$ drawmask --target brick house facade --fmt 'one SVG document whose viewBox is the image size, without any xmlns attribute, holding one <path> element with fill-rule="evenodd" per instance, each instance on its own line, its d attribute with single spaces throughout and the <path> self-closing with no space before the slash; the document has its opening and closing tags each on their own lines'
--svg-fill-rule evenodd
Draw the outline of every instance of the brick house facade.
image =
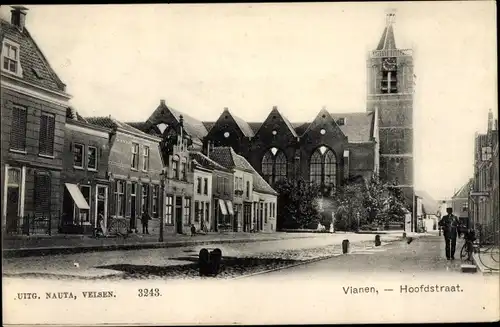
<svg viewBox="0 0 500 327">
<path fill-rule="evenodd" d="M 109 198 L 108 213 L 104 225 L 108 227 L 108 220 L 112 219 L 125 222 L 129 231 L 141 231 L 141 214 L 146 211 L 151 217 L 149 224 L 149 232 L 153 234 L 160 234 L 160 223 L 163 212 L 162 174 L 164 165 L 160 149 L 160 138 L 145 133 L 133 127 L 110 117 L 86 117 L 85 119 L 91 124 L 106 128 L 111 129 L 108 146 L 109 150 L 106 177 L 109 181 Z"/>
<path fill-rule="evenodd" d="M 479 233 L 481 242 L 495 242 L 498 246 L 499 236 L 499 220 L 500 214 L 499 210 L 498 185 L 499 168 L 498 163 L 498 120 L 493 120 L 493 114 L 490 109 L 488 116 L 488 128 L 486 133 L 482 134 L 477 134 L 475 138 L 474 161 L 474 174 L 471 192 L 469 195 L 469 207 L 471 219 L 471 226 L 475 228 Z"/>
<path fill-rule="evenodd" d="M 62 178 L 63 183 L 62 198 L 62 212 L 60 226 L 60 233 L 91 234 L 100 223 L 99 216 L 107 217 L 109 212 L 110 191 L 110 182 L 107 177 L 109 156 L 109 140 L 111 129 L 91 124 L 70 108 L 67 113 Z"/>
<path fill-rule="evenodd" d="M 58 77 L 26 28 L 26 8 L 13 6 L 11 22 L 1 20 L 1 118 L 1 172 L 2 230 L 12 234 L 51 234 L 59 224 L 61 189 L 61 174 L 63 163 L 66 111 L 70 97 L 66 92 L 66 86 Z"/>
</svg>

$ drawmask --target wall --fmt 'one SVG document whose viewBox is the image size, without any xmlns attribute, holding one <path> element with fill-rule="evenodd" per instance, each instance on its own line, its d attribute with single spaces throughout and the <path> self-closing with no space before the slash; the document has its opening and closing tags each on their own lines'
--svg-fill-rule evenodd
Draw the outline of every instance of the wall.
<svg viewBox="0 0 500 327">
<path fill-rule="evenodd" d="M 108 169 L 109 151 L 109 133 L 93 126 L 72 121 L 68 119 L 65 132 L 65 142 L 63 156 L 63 167 L 61 189 L 61 202 L 63 205 L 62 212 L 64 217 L 66 213 L 67 220 L 61 223 L 64 224 L 74 221 L 73 212 L 65 212 L 64 207 L 65 195 L 65 183 L 91 186 L 91 199 L 89 204 L 90 208 L 89 217 L 89 227 L 85 229 L 87 233 L 91 233 L 94 227 L 97 226 L 97 204 L 96 199 L 97 189 L 97 185 L 107 187 L 107 199 L 109 206 L 111 194 L 109 192 L 109 182 L 106 175 Z M 74 156 L 73 152 L 75 144 L 79 144 L 84 145 L 83 168 L 75 167 Z M 95 170 L 88 168 L 89 145 L 97 148 L 97 169 Z M 65 200 L 73 203 L 70 197 Z M 70 203 L 67 207 L 74 208 Z"/>
<path fill-rule="evenodd" d="M 24 192 L 24 199 L 20 215 L 33 215 L 35 211 L 34 195 L 35 189 L 35 175 L 40 174 L 48 174 L 50 178 L 50 202 L 51 228 L 55 231 L 59 223 L 61 188 L 61 176 L 64 142 L 64 129 L 66 108 L 61 105 L 57 105 L 1 87 L 1 111 L 2 115 L 1 124 L 1 131 L 2 183 L 1 193 L 2 207 L 6 206 L 4 190 L 5 182 L 5 165 L 17 167 L 24 167 L 25 177 Z M 26 108 L 27 115 L 26 146 L 26 153 L 17 153 L 9 151 L 12 120 L 12 109 L 15 104 Z M 39 143 L 40 119 L 42 111 L 55 115 L 54 145 L 52 157 L 39 155 Z M 5 226 L 5 210 L 2 210 L 2 226 Z"/>
<path fill-rule="evenodd" d="M 258 192 L 254 190 L 253 194 L 253 198 L 254 204 L 257 203 L 260 207 L 260 204 L 264 204 L 264 211 L 263 216 L 261 220 L 263 224 L 262 225 L 262 232 L 276 232 L 277 221 L 276 217 L 277 211 L 277 196 Z M 252 221 L 255 229 L 256 219 L 260 219 L 260 213 L 255 217 L 255 210 L 252 210 Z M 273 213 L 270 208 L 271 203 L 275 208 Z M 267 216 L 266 214 L 266 203 L 267 204 Z M 268 220 L 266 222 L 266 215 Z"/>
<path fill-rule="evenodd" d="M 211 225 L 213 207 L 212 196 L 212 172 L 196 168 L 194 169 L 193 184 L 193 220 L 192 220 L 197 230 L 203 230 L 201 223 L 203 219 L 204 226 L 208 229 Z M 199 202 L 203 202 L 203 208 L 201 208 L 201 203 L 199 206 L 199 210 L 203 209 L 203 213 L 198 216 L 200 218 L 197 218 L 196 205 L 194 204 L 198 201 Z M 201 191 L 199 194 L 197 189 L 198 182 L 198 178 L 201 178 Z M 207 181 L 207 194 L 204 193 L 204 188 L 205 178 Z M 209 217 L 206 216 L 206 206 L 208 202 L 209 208 Z"/>
</svg>

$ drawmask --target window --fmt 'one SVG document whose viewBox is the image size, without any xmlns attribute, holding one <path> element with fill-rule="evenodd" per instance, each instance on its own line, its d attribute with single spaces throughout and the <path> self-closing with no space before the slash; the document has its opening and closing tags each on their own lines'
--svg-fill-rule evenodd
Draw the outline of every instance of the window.
<svg viewBox="0 0 500 327">
<path fill-rule="evenodd" d="M 134 169 L 138 169 L 139 149 L 139 144 L 135 143 L 132 143 L 132 150 L 131 167 Z"/>
<path fill-rule="evenodd" d="M 3 44 L 2 55 L 2 70 L 15 74 L 19 76 L 21 75 L 21 71 L 19 55 L 19 46 L 9 41 L 5 40 Z"/>
<path fill-rule="evenodd" d="M 318 185 L 323 188 L 335 188 L 336 182 L 336 159 L 335 155 L 332 150 L 322 146 L 315 151 L 312 155 L 310 161 L 310 179 L 311 183 Z"/>
<path fill-rule="evenodd" d="M 264 223 L 266 223 L 267 225 L 268 219 L 268 203 L 265 203 L 264 206 Z"/>
<path fill-rule="evenodd" d="M 125 182 L 123 181 L 116 181 L 115 197 L 116 209 L 116 216 L 119 217 L 124 217 L 125 213 L 125 208 L 126 204 L 125 197 Z"/>
<path fill-rule="evenodd" d="M 176 161 L 172 161 L 172 178 L 174 179 L 178 179 L 178 162 Z"/>
<path fill-rule="evenodd" d="M 185 199 L 184 214 L 184 222 L 186 225 L 191 224 L 191 215 L 190 217 L 191 211 L 191 198 L 186 197 Z"/>
<path fill-rule="evenodd" d="M 194 220 L 195 222 L 199 222 L 200 214 L 199 201 L 195 201 L 194 212 L 195 216 Z"/>
<path fill-rule="evenodd" d="M 487 147 L 482 147 L 482 161 L 486 161 L 491 159 L 492 155 L 492 148 L 489 146 L 485 146 Z"/>
<path fill-rule="evenodd" d="M 50 180 L 50 176 L 46 173 L 36 173 L 35 176 L 34 199 L 35 209 L 35 216 L 39 217 L 43 217 L 47 218 L 50 211 L 51 186 Z"/>
<path fill-rule="evenodd" d="M 281 151 L 276 148 L 271 148 L 265 153 L 261 163 L 262 167 L 262 174 L 265 180 L 272 185 L 278 181 L 283 179 L 287 177 L 287 160 L 285 154 Z"/>
<path fill-rule="evenodd" d="M 208 195 L 208 178 L 204 178 L 204 186 L 203 184 L 204 191 L 204 195 Z"/>
<path fill-rule="evenodd" d="M 93 146 L 89 146 L 88 149 L 87 168 L 90 170 L 97 170 L 97 148 Z"/>
<path fill-rule="evenodd" d="M 26 151 L 26 138 L 27 112 L 25 108 L 20 106 L 15 105 L 12 110 L 11 134 L 10 135 L 10 149 L 15 150 L 22 151 Z"/>
<path fill-rule="evenodd" d="M 197 179 L 197 194 L 201 194 L 202 190 L 202 179 L 203 178 L 199 177 Z"/>
<path fill-rule="evenodd" d="M 39 144 L 39 154 L 44 155 L 53 156 L 54 152 L 54 141 L 55 119 L 54 114 L 42 113 L 40 119 Z"/>
<path fill-rule="evenodd" d="M 229 178 L 224 178 L 223 180 L 223 184 L 224 194 L 229 194 Z"/>
<path fill-rule="evenodd" d="M 464 202 L 462 206 L 462 211 L 464 212 L 468 211 L 468 202 Z"/>
<path fill-rule="evenodd" d="M 200 220 L 198 220 L 199 221 L 201 220 L 202 222 L 204 219 L 204 204 L 205 204 L 204 202 L 200 202 L 199 217 Z"/>
<path fill-rule="evenodd" d="M 204 217 L 206 221 L 209 221 L 210 213 L 210 202 L 206 202 L 205 205 L 205 215 Z"/>
<path fill-rule="evenodd" d="M 158 216 L 158 199 L 159 199 L 158 195 L 159 191 L 159 187 L 158 185 L 154 185 L 152 191 L 152 213 L 154 218 L 157 218 Z"/>
<path fill-rule="evenodd" d="M 250 182 L 248 181 L 246 181 L 246 197 L 249 198 L 250 196 Z"/>
<path fill-rule="evenodd" d="M 149 167 L 149 147 L 145 146 L 143 148 L 143 165 L 142 170 L 144 171 L 148 171 Z"/>
<path fill-rule="evenodd" d="M 182 162 L 184 163 L 181 163 L 180 179 L 184 181 L 186 181 L 186 163 Z"/>
<path fill-rule="evenodd" d="M 398 92 L 397 85 L 397 72 L 395 71 L 383 71 L 383 75 L 381 83 L 381 91 L 383 94 L 390 93 L 396 93 Z"/>
<path fill-rule="evenodd" d="M 83 168 L 84 166 L 84 149 L 85 149 L 84 145 L 76 143 L 74 143 L 73 147 L 74 163 L 74 167 L 77 168 Z"/>
<path fill-rule="evenodd" d="M 149 212 L 149 185 L 145 184 L 142 184 L 142 212 Z"/>
<path fill-rule="evenodd" d="M 165 224 L 168 225 L 173 225 L 173 196 L 171 195 L 167 195 L 165 201 Z"/>
</svg>

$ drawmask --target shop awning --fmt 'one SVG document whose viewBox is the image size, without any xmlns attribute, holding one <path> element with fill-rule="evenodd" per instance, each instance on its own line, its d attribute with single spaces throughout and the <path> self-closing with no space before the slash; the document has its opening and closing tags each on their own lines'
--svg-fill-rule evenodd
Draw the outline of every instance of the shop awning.
<svg viewBox="0 0 500 327">
<path fill-rule="evenodd" d="M 225 203 L 224 202 L 222 199 L 220 199 L 218 200 L 220 209 L 222 214 L 225 215 L 227 215 L 228 214 Z"/>
<path fill-rule="evenodd" d="M 76 206 L 80 209 L 90 209 L 89 204 L 88 204 L 80 190 L 76 184 L 65 183 L 65 185 L 73 200 Z"/>
<path fill-rule="evenodd" d="M 234 215 L 233 206 L 231 201 L 229 200 L 226 201 L 228 211 L 230 215 Z"/>
</svg>

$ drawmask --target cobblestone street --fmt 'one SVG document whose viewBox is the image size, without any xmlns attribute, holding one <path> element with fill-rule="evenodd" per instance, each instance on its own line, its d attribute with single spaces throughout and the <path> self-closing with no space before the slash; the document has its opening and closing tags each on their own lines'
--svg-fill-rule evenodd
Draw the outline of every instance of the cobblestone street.
<svg viewBox="0 0 500 327">
<path fill-rule="evenodd" d="M 126 278 L 199 278 L 196 265 L 198 254 L 201 248 L 221 248 L 223 255 L 223 261 L 222 270 L 218 277 L 222 278 L 233 277 L 291 265 L 305 261 L 328 257 L 342 253 L 341 244 L 342 240 L 350 239 L 352 251 L 361 251 L 374 244 L 374 235 L 368 234 L 317 234 L 313 237 L 260 242 L 201 245 L 184 247 L 86 253 L 23 258 L 4 258 L 4 276 L 60 277 L 99 278 L 111 278 L 115 279 Z M 401 239 L 401 233 L 382 235 L 383 246 L 387 242 Z"/>
</svg>

